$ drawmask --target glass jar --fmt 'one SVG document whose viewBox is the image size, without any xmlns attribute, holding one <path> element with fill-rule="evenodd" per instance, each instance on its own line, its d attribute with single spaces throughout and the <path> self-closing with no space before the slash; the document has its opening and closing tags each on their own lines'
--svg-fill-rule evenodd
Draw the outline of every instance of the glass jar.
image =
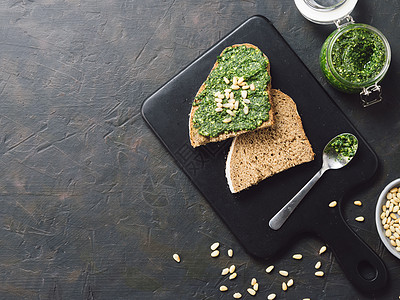
<svg viewBox="0 0 400 300">
<path fill-rule="evenodd" d="M 365 107 L 381 101 L 381 88 L 378 84 L 384 77 L 389 67 L 391 59 L 391 52 L 389 43 L 384 35 L 377 29 L 369 25 L 356 23 L 350 15 L 358 0 L 295 0 L 296 5 L 302 14 L 309 20 L 315 23 L 322 24 L 335 24 L 337 29 L 328 36 L 323 45 L 320 54 L 320 65 L 323 73 L 330 84 L 338 90 L 348 93 L 360 93 L 362 104 Z"/>
</svg>

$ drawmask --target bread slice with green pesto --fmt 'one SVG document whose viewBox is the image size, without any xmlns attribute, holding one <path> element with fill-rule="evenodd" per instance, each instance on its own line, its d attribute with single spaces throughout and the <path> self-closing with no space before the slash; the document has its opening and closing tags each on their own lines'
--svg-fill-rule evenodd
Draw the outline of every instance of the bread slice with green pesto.
<svg viewBox="0 0 400 300">
<path fill-rule="evenodd" d="M 313 160 L 315 155 L 311 145 L 306 135 L 295 103 L 289 96 L 278 90 L 271 89 L 271 102 L 274 109 L 274 124 L 273 126 L 238 136 L 233 139 L 227 158 L 225 171 L 229 188 L 232 193 L 236 193 L 248 188 L 273 175 L 293 167 Z"/>
<path fill-rule="evenodd" d="M 268 58 L 259 48 L 249 43 L 233 45 L 224 49 L 219 56 L 206 80 L 200 87 L 194 99 L 189 118 L 189 136 L 192 147 L 196 147 L 212 142 L 218 142 L 247 132 L 265 128 L 273 124 L 273 110 L 270 103 L 270 93 L 271 85 L 270 66 Z"/>
</svg>

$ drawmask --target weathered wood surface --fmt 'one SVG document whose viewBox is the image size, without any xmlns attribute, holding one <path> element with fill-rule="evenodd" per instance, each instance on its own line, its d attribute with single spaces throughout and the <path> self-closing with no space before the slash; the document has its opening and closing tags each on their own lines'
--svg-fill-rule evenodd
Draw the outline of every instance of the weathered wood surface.
<svg viewBox="0 0 400 300">
<path fill-rule="evenodd" d="M 392 64 L 384 83 L 384 103 L 363 110 L 355 97 L 342 94 L 327 85 L 319 68 L 318 57 L 320 46 L 333 27 L 312 24 L 302 17 L 291 0 L 204 1 L 186 0 L 107 0 L 4 0 L 0 4 L 0 288 L 0 299 L 230 299 L 234 290 L 244 294 L 255 276 L 261 286 L 256 298 L 263 299 L 274 291 L 280 298 L 295 299 L 306 297 L 313 299 L 396 299 L 400 294 L 400 261 L 394 258 L 379 241 L 373 220 L 375 200 L 386 183 L 400 176 L 400 96 L 399 76 L 400 64 L 399 1 L 360 0 L 352 16 L 358 21 L 376 26 L 386 35 L 392 46 Z M 381 168 L 370 188 L 354 195 L 355 199 L 369 199 L 363 207 L 346 206 L 344 213 L 351 227 L 384 259 L 390 274 L 390 286 L 377 295 L 362 295 L 349 284 L 329 250 L 321 257 L 317 253 L 322 243 L 314 239 L 304 239 L 274 261 L 257 261 L 248 256 L 169 155 L 142 119 L 140 113 L 141 104 L 149 95 L 240 23 L 256 13 L 268 17 L 378 154 Z M 279 269 L 288 270 L 295 283 L 286 293 L 281 290 L 282 277 L 276 274 Z M 233 263 L 237 266 L 239 276 L 232 282 L 220 276 L 222 268 Z M 218 259 L 211 259 L 209 246 L 216 241 L 220 241 L 222 253 Z M 325 275 L 322 279 L 314 276 L 314 265 L 320 259 Z M 217 289 L 223 282 L 232 287 L 225 295 Z M 292 253 L 302 253 L 304 257 L 301 262 L 291 259 Z M 272 274 L 265 274 L 265 268 L 270 264 L 277 266 Z M 181 264 L 175 263 L 172 258 L 174 252 L 181 254 Z M 358 223 L 353 218 L 359 215 L 365 216 L 366 222 Z M 227 248 L 234 249 L 234 258 L 227 258 Z"/>
</svg>

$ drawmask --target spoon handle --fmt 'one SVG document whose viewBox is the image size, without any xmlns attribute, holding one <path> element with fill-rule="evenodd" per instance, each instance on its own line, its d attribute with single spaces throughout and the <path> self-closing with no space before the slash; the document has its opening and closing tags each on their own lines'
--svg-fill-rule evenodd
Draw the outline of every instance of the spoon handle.
<svg viewBox="0 0 400 300">
<path fill-rule="evenodd" d="M 269 221 L 269 225 L 271 229 L 276 230 L 280 229 L 281 227 L 292 213 L 294 210 L 309 191 L 321 177 L 325 171 L 325 169 L 321 168 L 309 181 L 283 208 Z"/>
</svg>

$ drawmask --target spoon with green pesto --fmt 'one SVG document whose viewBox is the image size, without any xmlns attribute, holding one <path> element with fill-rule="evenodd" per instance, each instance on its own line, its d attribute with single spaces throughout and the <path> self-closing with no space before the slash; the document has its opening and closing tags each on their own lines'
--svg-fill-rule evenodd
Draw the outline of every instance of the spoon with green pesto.
<svg viewBox="0 0 400 300">
<path fill-rule="evenodd" d="M 315 184 L 327 170 L 334 169 L 340 169 L 348 164 L 356 154 L 358 147 L 358 140 L 352 133 L 342 133 L 330 140 L 323 150 L 323 154 L 322 161 L 323 159 L 322 167 L 298 193 L 268 222 L 271 229 L 276 230 L 280 229 L 281 227 L 289 217 L 301 201 Z"/>
</svg>

